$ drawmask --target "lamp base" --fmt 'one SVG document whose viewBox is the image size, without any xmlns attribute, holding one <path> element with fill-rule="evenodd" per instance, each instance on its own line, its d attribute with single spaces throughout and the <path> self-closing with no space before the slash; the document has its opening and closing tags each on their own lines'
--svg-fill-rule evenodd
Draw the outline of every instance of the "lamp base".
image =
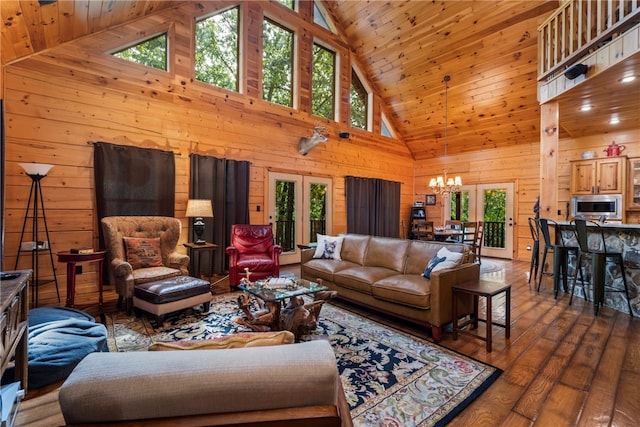
<svg viewBox="0 0 640 427">
<path fill-rule="evenodd" d="M 205 240 L 199 239 L 193 242 L 193 243 L 197 245 L 205 245 L 207 242 Z"/>
</svg>

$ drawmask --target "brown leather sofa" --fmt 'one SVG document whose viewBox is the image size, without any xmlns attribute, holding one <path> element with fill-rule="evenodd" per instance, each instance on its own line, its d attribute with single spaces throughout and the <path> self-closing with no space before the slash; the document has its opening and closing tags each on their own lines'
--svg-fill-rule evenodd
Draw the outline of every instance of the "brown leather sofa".
<svg viewBox="0 0 640 427">
<path fill-rule="evenodd" d="M 480 265 L 474 262 L 474 257 L 470 247 L 466 245 L 431 241 L 416 241 L 351 234 L 345 234 L 340 253 L 341 260 L 314 258 L 315 248 L 302 249 L 301 270 L 302 278 L 313 281 L 320 279 L 332 290 L 338 291 L 338 298 L 416 323 L 430 327 L 434 341 L 440 341 L 442 334 L 442 327 L 452 321 L 452 300 L 451 285 L 478 280 Z M 450 251 L 464 254 L 460 264 L 452 268 L 432 272 L 429 280 L 421 276 L 430 260 L 444 245 Z M 462 314 L 471 313 L 472 303 L 469 299 L 461 302 Z"/>
</svg>

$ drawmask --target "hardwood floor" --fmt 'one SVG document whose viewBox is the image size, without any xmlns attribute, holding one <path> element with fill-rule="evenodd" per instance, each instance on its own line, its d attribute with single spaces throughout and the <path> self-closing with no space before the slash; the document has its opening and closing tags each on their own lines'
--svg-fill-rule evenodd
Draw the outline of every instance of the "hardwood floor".
<svg viewBox="0 0 640 427">
<path fill-rule="evenodd" d="M 546 278 L 539 293 L 529 287 L 526 280 L 530 263 L 495 260 L 491 259 L 502 267 L 500 271 L 482 274 L 484 278 L 512 284 L 512 310 L 511 339 L 506 342 L 503 328 L 494 328 L 493 352 L 487 354 L 484 341 L 461 335 L 455 342 L 450 333 L 445 333 L 441 345 L 491 364 L 505 371 L 497 381 L 448 425 L 453 426 L 637 426 L 640 418 L 640 400 L 638 394 L 640 379 L 640 320 L 607 308 L 601 309 L 598 317 L 593 316 L 593 304 L 575 298 L 572 307 L 568 305 L 568 295 L 560 293 L 558 299 L 554 301 L 551 280 Z M 30 392 L 22 405 L 16 426 L 60 426 L 63 422 L 57 402 L 57 388 L 44 392 Z M 359 309 L 358 312 L 376 320 L 390 323 L 404 330 L 426 338 L 431 338 L 423 329 Z M 494 301 L 494 320 L 504 321 L 504 301 L 497 297 Z M 116 310 L 114 292 L 109 290 L 105 294 L 105 311 Z M 54 291 L 48 299 L 41 295 L 40 300 L 44 305 L 58 305 Z M 88 313 L 98 315 L 97 304 L 84 308 Z M 97 295 L 87 294 L 81 301 L 97 301 Z M 298 266 L 284 268 L 296 272 Z"/>
</svg>

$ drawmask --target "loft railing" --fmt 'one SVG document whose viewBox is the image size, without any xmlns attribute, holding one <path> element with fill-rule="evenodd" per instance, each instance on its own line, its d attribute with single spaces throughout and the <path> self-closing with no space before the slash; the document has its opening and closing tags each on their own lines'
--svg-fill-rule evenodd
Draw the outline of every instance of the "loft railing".
<svg viewBox="0 0 640 427">
<path fill-rule="evenodd" d="M 562 67 L 570 64 L 599 45 L 607 42 L 612 38 L 626 29 L 636 24 L 640 18 L 640 0 L 566 0 L 538 29 L 539 64 L 538 81 L 542 81 L 551 76 Z"/>
</svg>

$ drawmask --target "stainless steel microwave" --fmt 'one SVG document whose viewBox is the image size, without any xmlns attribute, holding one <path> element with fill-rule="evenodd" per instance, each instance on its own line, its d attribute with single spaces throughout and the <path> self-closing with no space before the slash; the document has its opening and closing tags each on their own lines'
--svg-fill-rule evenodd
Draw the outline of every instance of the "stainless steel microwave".
<svg viewBox="0 0 640 427">
<path fill-rule="evenodd" d="M 622 195 L 618 194 L 608 195 L 582 195 L 572 196 L 571 213 L 573 217 L 582 217 L 592 219 L 596 219 L 600 218 L 610 220 L 622 220 Z"/>
</svg>

